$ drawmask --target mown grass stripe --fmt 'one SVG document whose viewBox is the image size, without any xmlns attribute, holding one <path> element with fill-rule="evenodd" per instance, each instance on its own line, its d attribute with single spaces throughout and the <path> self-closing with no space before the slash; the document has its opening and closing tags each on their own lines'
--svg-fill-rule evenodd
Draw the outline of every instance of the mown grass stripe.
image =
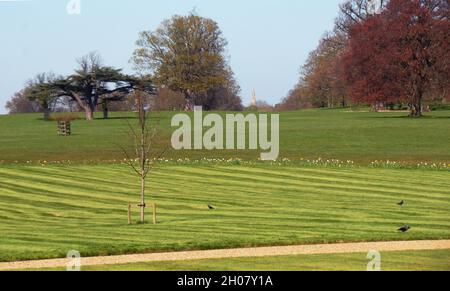
<svg viewBox="0 0 450 291">
<path fill-rule="evenodd" d="M 431 239 L 450 237 L 450 196 L 443 186 L 450 186 L 450 179 L 444 181 L 441 171 L 436 177 L 438 186 L 433 186 L 433 171 L 426 172 L 431 176 L 426 183 L 430 188 L 430 193 L 424 194 L 424 186 L 414 182 L 419 172 L 396 170 L 378 170 L 362 168 L 349 169 L 295 168 L 291 166 L 236 166 L 164 165 L 152 174 L 148 184 L 148 199 L 158 203 L 160 225 L 126 225 L 126 203 L 139 200 L 139 185 L 137 179 L 125 165 L 81 165 L 68 167 L 56 166 L 37 167 L 16 166 L 0 167 L 0 219 L 0 260 L 26 259 L 62 256 L 69 250 L 76 249 L 87 255 L 166 250 L 199 249 L 246 246 L 368 240 Z M 414 227 L 410 233 L 400 234 L 396 230 L 405 223 L 409 223 Z M 396 176 L 400 177 L 394 189 L 383 185 L 382 179 L 396 181 Z M 401 208 L 396 205 L 397 199 L 408 199 L 407 207 Z M 218 207 L 213 212 L 207 209 L 208 202 Z M 138 214 L 136 209 L 132 219 L 137 221 Z"/>
<path fill-rule="evenodd" d="M 284 190 L 294 189 L 293 187 L 303 186 L 307 190 L 312 191 L 319 188 L 323 191 L 329 190 L 338 192 L 343 190 L 350 191 L 355 191 L 359 193 L 366 192 L 379 193 L 378 197 L 383 198 L 389 198 L 388 194 L 396 195 L 399 199 L 403 194 L 407 194 L 410 196 L 422 197 L 428 199 L 431 197 L 438 200 L 447 198 L 446 193 L 438 194 L 423 194 L 420 192 L 411 192 L 406 189 L 396 190 L 390 188 L 386 186 L 384 188 L 380 187 L 379 188 L 368 186 L 363 187 L 361 186 L 331 185 L 328 183 L 319 183 L 308 180 L 309 181 L 299 181 L 275 178 L 267 176 L 263 177 L 255 175 L 242 174 L 233 172 L 234 173 L 225 173 L 217 174 L 217 178 L 211 173 L 203 180 L 211 184 L 221 184 L 220 177 L 226 176 L 235 178 L 228 183 L 244 185 L 247 187 L 254 187 L 263 182 L 266 183 L 272 182 L 274 184 L 268 184 L 264 187 L 267 189 L 274 188 L 280 188 Z M 199 174 L 205 174 L 202 170 L 196 173 Z M 213 178 L 208 178 L 212 176 Z"/>
</svg>

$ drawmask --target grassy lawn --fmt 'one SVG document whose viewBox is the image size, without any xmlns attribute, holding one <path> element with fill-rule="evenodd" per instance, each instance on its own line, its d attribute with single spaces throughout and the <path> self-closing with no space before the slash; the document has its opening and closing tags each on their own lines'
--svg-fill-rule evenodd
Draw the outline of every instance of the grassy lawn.
<svg viewBox="0 0 450 291">
<path fill-rule="evenodd" d="M 62 257 L 71 249 L 78 250 L 85 256 L 175 250 L 201 249 L 350 241 L 433 239 L 450 238 L 450 171 L 394 169 L 302 167 L 283 165 L 160 165 L 151 177 L 149 187 L 150 200 L 158 201 L 160 225 L 127 225 L 126 210 L 128 202 L 138 202 L 138 180 L 125 165 L 100 165 L 44 166 L 4 165 L 0 167 L 0 261 Z M 406 222 L 413 227 L 409 233 L 403 234 L 395 231 Z M 408 204 L 403 208 L 395 204 L 404 198 Z M 209 202 L 218 209 L 210 212 L 207 207 Z"/>
<path fill-rule="evenodd" d="M 346 160 L 353 160 L 364 165 L 375 160 L 391 160 L 413 162 L 423 161 L 432 162 L 450 162 L 450 111 L 440 111 L 428 113 L 426 117 L 419 119 L 405 118 L 406 113 L 382 113 L 352 112 L 348 109 L 336 109 L 334 110 L 309 110 L 281 113 L 280 138 L 280 156 L 293 159 L 306 158 L 315 159 L 319 157 Z M 74 133 L 72 137 L 63 138 L 56 136 L 56 122 L 43 122 L 41 114 L 6 116 L 0 116 L 0 161 L 7 163 L 16 161 L 23 162 L 29 160 L 71 160 L 78 161 L 123 159 L 123 154 L 117 145 L 127 146 L 127 122 L 122 118 L 132 113 L 112 113 L 112 119 L 106 120 L 98 119 L 92 122 L 75 121 L 72 127 Z M 226 158 L 238 157 L 250 160 L 259 158 L 259 151 L 184 151 L 178 152 L 169 150 L 165 156 L 172 158 L 187 157 L 196 159 L 206 157 Z M 171 135 L 170 123 L 173 113 L 162 112 L 154 115 L 154 119 L 160 119 L 161 135 L 161 146 L 167 145 Z"/>
<path fill-rule="evenodd" d="M 369 260 L 365 258 L 368 254 L 360 253 L 354 254 L 310 255 L 283 256 L 256 258 L 240 258 L 218 259 L 185 261 L 167 262 L 156 262 L 115 265 L 91 266 L 81 267 L 85 271 L 193 271 L 366 271 Z M 381 269 L 385 271 L 450 271 L 450 250 L 438 250 L 436 251 L 426 251 L 382 252 Z M 51 270 L 66 270 L 64 269 L 48 269 Z"/>
<path fill-rule="evenodd" d="M 433 112 L 420 119 L 405 118 L 405 113 L 371 113 L 337 109 L 333 110 L 310 110 L 281 113 L 281 158 L 315 158 L 351 160 L 362 166 L 342 168 L 293 164 L 246 164 L 236 165 L 221 163 L 160 164 L 149 180 L 148 199 L 158 203 L 159 225 L 127 225 L 126 209 L 129 202 L 138 204 L 139 182 L 127 166 L 116 163 L 108 164 L 100 161 L 123 160 L 123 155 L 117 144 L 127 146 L 127 113 L 114 113 L 111 120 L 75 121 L 72 127 L 75 135 L 68 137 L 57 137 L 55 122 L 43 122 L 40 114 L 0 116 L 0 261 L 64 257 L 69 250 L 78 250 L 85 256 L 146 252 L 352 241 L 435 239 L 450 238 L 450 172 L 419 169 L 366 168 L 373 160 L 391 160 L 409 162 L 450 162 L 450 111 Z M 239 157 L 247 160 L 256 160 L 260 151 L 169 151 L 164 156 L 171 159 L 184 158 L 198 159 Z M 171 135 L 170 122 L 173 113 L 159 114 L 162 133 L 159 146 L 167 144 Z M 72 160 L 75 164 L 49 165 L 23 164 L 30 161 L 51 161 Z M 413 227 L 406 235 L 395 231 L 406 223 Z M 395 204 L 406 199 L 407 205 L 401 208 Z M 207 210 L 209 202 L 218 208 L 213 211 Z M 257 266 L 264 268 L 266 261 Z"/>
</svg>

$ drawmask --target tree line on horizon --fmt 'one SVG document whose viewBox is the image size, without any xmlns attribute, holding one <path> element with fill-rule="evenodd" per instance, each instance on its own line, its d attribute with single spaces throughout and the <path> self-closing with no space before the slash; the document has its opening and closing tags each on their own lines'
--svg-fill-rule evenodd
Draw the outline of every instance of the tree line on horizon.
<svg viewBox="0 0 450 291">
<path fill-rule="evenodd" d="M 276 107 L 280 110 L 292 110 L 304 108 L 324 108 L 345 107 L 351 105 L 371 105 L 375 111 L 380 108 L 406 108 L 410 110 L 410 115 L 416 117 L 421 116 L 426 106 L 440 104 L 450 101 L 450 65 L 450 45 L 449 0 L 379 0 L 379 11 L 373 10 L 373 0 L 349 0 L 340 5 L 340 10 L 333 31 L 326 33 L 315 50 L 311 52 L 306 63 L 302 66 L 299 82 L 283 101 Z"/>
<path fill-rule="evenodd" d="M 92 52 L 78 60 L 79 67 L 70 76 L 57 76 L 52 73 L 41 73 L 27 83 L 24 89 L 14 95 L 6 106 L 10 113 L 33 112 L 44 112 L 44 119 L 48 120 L 50 112 L 59 110 L 84 111 L 87 120 L 93 120 L 95 111 L 102 110 L 104 118 L 108 118 L 108 111 L 137 111 L 135 96 L 139 95 L 146 103 L 146 108 L 153 110 L 192 110 L 194 106 L 202 106 L 206 110 L 222 110 L 239 111 L 243 109 L 239 86 L 225 54 L 225 50 L 227 43 L 217 23 L 213 20 L 191 13 L 186 16 L 175 16 L 162 22 L 155 31 L 145 31 L 140 33 L 136 49 L 130 61 L 133 65 L 136 73 L 132 75 L 125 75 L 122 70 L 104 65 L 98 52 Z M 135 94 L 139 90 L 141 94 Z"/>
<path fill-rule="evenodd" d="M 333 30 L 326 33 L 300 70 L 300 80 L 284 99 L 274 108 L 261 100 L 254 109 L 269 110 L 293 110 L 307 108 L 323 108 L 346 107 L 350 105 L 370 105 L 376 110 L 380 108 L 408 108 L 413 116 L 421 116 L 427 105 L 442 104 L 450 100 L 449 81 L 450 39 L 449 0 L 379 0 L 379 10 L 373 10 L 374 0 L 348 0 L 342 4 Z M 225 53 L 227 43 L 217 23 L 213 20 L 190 13 L 186 16 L 175 16 L 162 22 L 156 30 L 141 32 L 131 60 L 136 72 L 133 76 L 124 75 L 121 70 L 103 65 L 98 54 L 92 53 L 79 60 L 80 66 L 73 75 L 64 77 L 49 73 L 40 74 L 30 81 L 23 90 L 15 94 L 7 104 L 10 113 L 44 111 L 47 119 L 48 112 L 62 110 L 85 111 L 87 120 L 93 119 L 93 112 L 101 109 L 106 119 L 108 111 L 136 111 L 136 102 L 133 96 L 137 84 L 145 81 L 149 90 L 144 94 L 149 108 L 156 110 L 192 110 L 193 106 L 202 106 L 206 110 L 222 110 L 239 111 L 244 109 L 240 95 L 240 89 Z"/>
</svg>

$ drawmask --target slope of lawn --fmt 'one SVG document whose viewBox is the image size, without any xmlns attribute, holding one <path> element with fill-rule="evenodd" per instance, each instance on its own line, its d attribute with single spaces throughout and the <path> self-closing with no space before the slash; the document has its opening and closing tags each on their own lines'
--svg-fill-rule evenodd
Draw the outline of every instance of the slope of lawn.
<svg viewBox="0 0 450 291">
<path fill-rule="evenodd" d="M 388 160 L 414 162 L 450 162 L 450 111 L 440 111 L 429 113 L 424 118 L 414 119 L 406 117 L 407 113 L 385 113 L 353 112 L 349 109 L 337 109 L 333 110 L 308 110 L 280 113 L 280 156 L 292 159 L 307 158 L 315 159 L 319 157 L 354 161 L 364 165 L 375 160 Z M 127 148 L 130 143 L 127 133 L 128 127 L 125 116 L 133 117 L 133 113 L 113 113 L 110 120 L 98 119 L 90 123 L 82 120 L 75 121 L 72 125 L 73 136 L 64 138 L 56 136 L 56 122 L 43 122 L 41 114 L 30 114 L 6 116 L 0 116 L 0 161 L 5 163 L 44 160 L 50 161 L 61 160 L 71 160 L 78 161 L 123 159 L 123 154 L 118 144 Z M 227 158 L 236 157 L 253 160 L 259 157 L 259 151 L 169 151 L 165 153 L 167 158 L 187 158 L 197 159 L 205 157 Z M 170 112 L 154 113 L 153 121 L 159 120 L 160 128 L 159 147 L 168 146 L 172 131 L 170 127 L 171 117 L 176 113 Z"/>
<path fill-rule="evenodd" d="M 181 164 L 159 165 L 149 179 L 149 200 L 158 202 L 159 225 L 127 225 L 126 209 L 129 202 L 138 203 L 139 182 L 126 165 L 100 165 L 44 166 L 6 165 L 0 166 L 0 261 L 62 257 L 70 250 L 78 250 L 84 256 L 176 250 L 202 249 L 349 241 L 403 240 L 422 239 L 450 239 L 450 171 L 396 169 L 348 168 L 300 167 L 285 165 L 269 165 Z M 395 230 L 407 222 L 413 229 L 404 235 Z M 402 199 L 408 203 L 403 208 L 396 204 Z M 208 202 L 218 208 L 212 211 L 208 210 Z"/>
<path fill-rule="evenodd" d="M 217 259 L 184 261 L 166 262 L 156 262 L 114 265 L 91 266 L 81 267 L 85 271 L 198 271 L 366 271 L 369 261 L 366 253 L 357 253 L 353 254 L 302 255 L 288 256 L 282 256 L 251 258 L 239 258 Z M 437 250 L 435 251 L 414 251 L 392 252 L 383 252 L 381 259 L 381 269 L 384 271 L 450 271 L 450 250 Z M 66 270 L 63 268 L 59 269 L 48 269 L 51 270 Z"/>
</svg>

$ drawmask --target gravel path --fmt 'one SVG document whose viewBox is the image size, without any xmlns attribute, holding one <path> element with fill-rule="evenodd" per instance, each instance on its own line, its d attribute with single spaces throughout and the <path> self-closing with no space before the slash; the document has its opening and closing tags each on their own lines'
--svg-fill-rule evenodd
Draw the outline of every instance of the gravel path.
<svg viewBox="0 0 450 291">
<path fill-rule="evenodd" d="M 128 255 L 93 257 L 81 258 L 81 266 L 106 265 L 162 261 L 198 260 L 203 259 L 231 258 L 244 257 L 260 257 L 271 256 L 321 254 L 356 253 L 365 253 L 374 250 L 381 252 L 386 251 L 442 250 L 443 249 L 450 249 L 450 240 L 442 240 L 438 241 L 408 241 L 386 242 L 351 243 L 316 245 L 306 245 L 275 247 L 267 247 L 215 250 L 175 252 Z M 69 259 L 50 259 L 44 260 L 0 263 L 0 271 L 9 270 L 27 269 L 54 268 L 66 267 Z"/>
</svg>

